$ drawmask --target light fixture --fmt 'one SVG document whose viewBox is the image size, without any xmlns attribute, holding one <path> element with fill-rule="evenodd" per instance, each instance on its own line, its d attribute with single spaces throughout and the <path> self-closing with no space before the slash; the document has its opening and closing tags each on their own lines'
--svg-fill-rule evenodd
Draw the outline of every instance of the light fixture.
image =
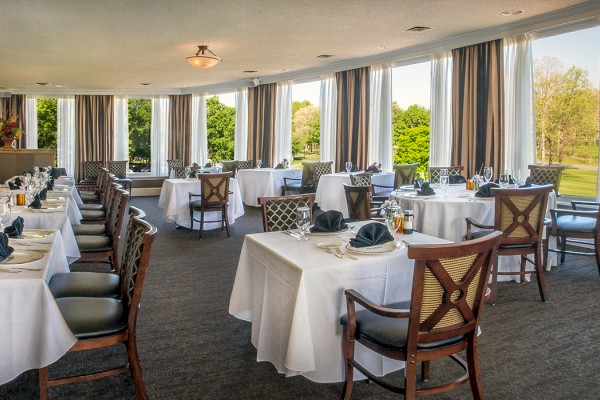
<svg viewBox="0 0 600 400">
<path fill-rule="evenodd" d="M 212 67 L 220 62 L 221 62 L 221 58 L 217 57 L 213 52 L 208 49 L 208 46 L 204 45 L 198 45 L 198 52 L 193 56 L 186 57 L 186 60 L 192 65 L 199 68 L 208 68 Z M 205 52 L 211 53 L 206 55 Z"/>
<path fill-rule="evenodd" d="M 524 12 L 522 11 L 524 10 L 506 10 L 501 13 L 501 15 L 506 16 L 513 16 L 518 15 Z"/>
</svg>

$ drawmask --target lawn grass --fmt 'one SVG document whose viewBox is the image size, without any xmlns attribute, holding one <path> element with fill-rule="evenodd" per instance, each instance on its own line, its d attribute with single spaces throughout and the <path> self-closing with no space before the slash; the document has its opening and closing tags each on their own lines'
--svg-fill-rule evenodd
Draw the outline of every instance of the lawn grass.
<svg viewBox="0 0 600 400">
<path fill-rule="evenodd" d="M 320 159 L 320 153 L 307 153 L 306 155 L 302 154 L 297 154 L 294 158 L 291 164 L 292 168 L 302 168 L 302 161 L 319 161 Z"/>
<path fill-rule="evenodd" d="M 560 187 L 560 193 L 567 195 L 596 198 L 597 170 L 592 170 L 568 168 L 563 171 Z"/>
</svg>

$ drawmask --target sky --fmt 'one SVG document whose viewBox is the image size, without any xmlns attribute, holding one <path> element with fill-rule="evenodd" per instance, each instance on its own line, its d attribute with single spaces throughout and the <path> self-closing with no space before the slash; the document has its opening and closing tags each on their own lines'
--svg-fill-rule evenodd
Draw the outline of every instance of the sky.
<svg viewBox="0 0 600 400">
<path fill-rule="evenodd" d="M 556 57 L 562 60 L 566 68 L 574 65 L 589 71 L 589 77 L 594 87 L 599 88 L 600 70 L 600 26 L 553 36 L 533 41 L 532 50 L 534 60 L 545 56 Z M 425 62 L 392 69 L 392 98 L 401 108 L 405 109 L 414 104 L 430 108 L 430 74 L 431 66 L 430 62 Z M 319 105 L 320 81 L 293 85 L 292 92 L 292 101 L 298 101 L 308 100 L 314 105 Z M 235 106 L 234 94 L 227 94 L 219 96 L 220 100 L 230 106 Z"/>
</svg>

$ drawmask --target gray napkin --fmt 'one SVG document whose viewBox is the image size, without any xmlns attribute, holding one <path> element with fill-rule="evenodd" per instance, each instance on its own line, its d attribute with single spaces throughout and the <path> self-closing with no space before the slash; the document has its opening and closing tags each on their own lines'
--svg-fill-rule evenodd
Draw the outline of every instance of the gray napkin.
<svg viewBox="0 0 600 400">
<path fill-rule="evenodd" d="M 313 226 L 310 230 L 312 232 L 336 232 L 346 228 L 347 224 L 344 222 L 343 215 L 341 212 L 335 210 L 331 210 L 325 212 L 317 217 Z"/>
<path fill-rule="evenodd" d="M 37 194 L 34 196 L 34 200 L 30 203 L 28 207 L 32 209 L 41 209 L 42 205 L 39 194 Z"/>
<path fill-rule="evenodd" d="M 20 216 L 18 216 L 12 223 L 12 225 L 8 226 L 4 229 L 4 233 L 10 237 L 17 238 L 21 236 L 24 226 L 24 219 Z"/>
<path fill-rule="evenodd" d="M 394 240 L 393 236 L 390 233 L 386 226 L 380 223 L 373 222 L 365 225 L 360 228 L 355 238 L 350 239 L 350 243 L 352 247 L 357 248 L 372 246 L 383 244 Z"/>
<path fill-rule="evenodd" d="M 11 255 L 14 250 L 13 248 L 8 245 L 8 237 L 5 233 L 0 233 L 0 261 L 4 261 L 5 259 Z"/>
<path fill-rule="evenodd" d="M 481 186 L 479 190 L 476 192 L 475 196 L 480 197 L 491 197 L 495 196 L 494 192 L 490 189 L 495 188 L 499 188 L 499 185 L 496 184 L 492 182 L 489 183 Z"/>
</svg>

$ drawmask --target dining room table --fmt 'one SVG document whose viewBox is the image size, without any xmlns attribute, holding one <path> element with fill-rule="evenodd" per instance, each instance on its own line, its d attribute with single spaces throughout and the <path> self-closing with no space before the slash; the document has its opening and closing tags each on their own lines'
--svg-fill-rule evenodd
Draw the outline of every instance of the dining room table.
<svg viewBox="0 0 600 400">
<path fill-rule="evenodd" d="M 348 241 L 366 221 L 354 224 L 340 233 L 307 234 L 308 240 L 299 240 L 283 232 L 258 233 L 246 235 L 241 252 L 229 305 L 229 313 L 237 318 L 251 322 L 251 343 L 257 350 L 257 361 L 267 361 L 273 364 L 279 373 L 289 376 L 301 375 L 315 382 L 341 382 L 345 376 L 341 343 L 342 328 L 339 322 L 340 316 L 346 313 L 344 289 L 354 289 L 378 304 L 387 304 L 410 299 L 414 261 L 407 258 L 407 249 L 401 240 L 411 244 L 429 244 L 448 243 L 448 241 L 420 233 L 398 235 L 397 242 L 388 242 L 381 250 L 355 249 L 351 252 Z M 403 368 L 405 363 L 384 358 L 357 344 L 356 359 L 379 376 Z M 357 370 L 353 379 L 365 379 Z"/>
<path fill-rule="evenodd" d="M 351 173 L 342 172 L 340 173 L 321 175 L 316 191 L 315 202 L 323 211 L 336 210 L 340 211 L 346 219 L 349 215 L 343 184 L 351 184 L 350 177 Z M 376 185 L 388 186 L 393 187 L 394 181 L 394 172 L 380 172 L 372 174 L 371 182 Z"/>
<path fill-rule="evenodd" d="M 69 272 L 69 263 L 61 232 L 57 229 L 52 230 L 25 228 L 20 238 L 9 238 L 9 244 L 14 250 L 11 256 L 0 262 L 0 344 L 0 385 L 12 380 L 25 371 L 46 366 L 61 358 L 75 343 L 76 339 L 65 322 L 48 285 L 53 275 L 60 273 Z"/>
<path fill-rule="evenodd" d="M 164 209 L 164 217 L 174 222 L 179 226 L 190 228 L 189 193 L 200 194 L 201 183 L 197 178 L 175 179 L 165 179 L 162 186 L 158 202 L 158 206 Z M 230 177 L 229 192 L 229 204 L 227 209 L 229 224 L 234 224 L 236 219 L 244 215 L 244 210 L 237 179 Z M 220 211 L 206 212 L 205 220 L 216 220 L 220 219 Z M 221 228 L 221 222 L 214 222 L 210 223 L 205 223 L 204 229 L 207 230 Z M 199 229 L 199 224 L 195 224 L 194 229 Z M 197 215 L 195 219 L 200 219 Z"/>
<path fill-rule="evenodd" d="M 259 206 L 258 201 L 258 197 L 268 197 L 281 195 L 281 189 L 284 184 L 284 178 L 302 179 L 302 169 L 294 168 L 285 168 L 281 169 L 273 168 L 253 168 L 251 169 L 242 169 L 237 171 L 237 177 L 239 184 L 240 190 L 244 204 L 255 207 Z"/>
</svg>

